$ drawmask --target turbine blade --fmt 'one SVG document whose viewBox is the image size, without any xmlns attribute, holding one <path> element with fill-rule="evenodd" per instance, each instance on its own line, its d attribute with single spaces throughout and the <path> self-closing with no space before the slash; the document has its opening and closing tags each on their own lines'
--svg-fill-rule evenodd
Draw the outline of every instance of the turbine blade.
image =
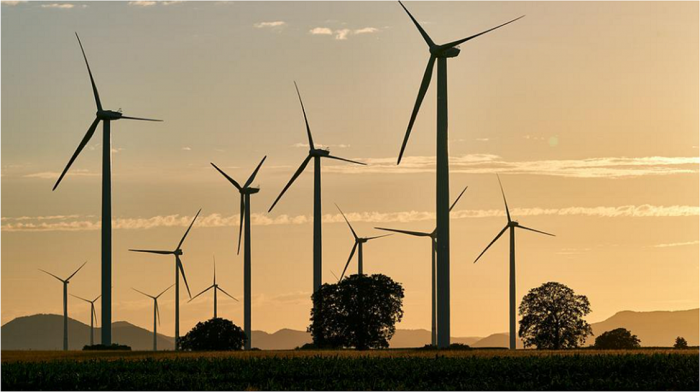
<svg viewBox="0 0 700 392">
<path fill-rule="evenodd" d="M 502 230 L 488 246 L 482 252 L 477 258 L 474 262 L 475 264 L 483 254 L 499 239 L 508 228 L 508 226 L 505 226 Z"/>
<path fill-rule="evenodd" d="M 450 212 L 453 209 L 460 199 L 467 189 L 468 187 L 469 186 L 465 186 L 465 187 L 458 197 L 456 199 L 451 206 L 449 210 Z"/>
<path fill-rule="evenodd" d="M 87 68 L 90 77 L 93 93 L 97 108 L 100 112 L 102 109 L 102 107 L 99 95 L 89 64 L 83 47 L 80 39 L 76 31 L 76 37 L 78 40 Z"/>
<path fill-rule="evenodd" d="M 266 159 L 266 156 L 264 156 L 262 160 L 248 179 L 244 185 L 244 188 L 247 188 L 254 180 L 259 170 Z"/>
<path fill-rule="evenodd" d="M 268 211 L 268 213 L 272 211 L 272 210 L 278 202 L 283 195 L 291 185 L 299 176 L 302 173 L 312 157 L 311 155 L 308 155 L 306 159 L 305 159 L 287 184 L 283 189 Z"/>
<path fill-rule="evenodd" d="M 431 39 L 427 33 L 418 22 L 407 9 L 402 3 L 400 0 L 399 3 L 409 16 L 419 31 L 425 41 L 428 45 L 431 48 L 435 46 L 434 42 Z"/>
<path fill-rule="evenodd" d="M 234 179 L 229 176 L 219 168 L 213 163 L 210 162 L 210 164 L 235 186 L 239 191 L 243 189 L 242 188 Z"/>
<path fill-rule="evenodd" d="M 351 231 L 353 235 L 353 236 L 357 241 L 358 237 L 356 233 L 352 227 L 350 223 L 346 217 L 343 212 L 337 204 L 335 204 L 337 208 L 338 209 L 345 220 Z"/>
<path fill-rule="evenodd" d="M 57 279 L 62 282 L 66 282 L 64 280 L 53 274 L 42 269 L 38 269 L 41 271 Z"/>
<path fill-rule="evenodd" d="M 169 255 L 174 253 L 173 251 L 169 251 L 151 250 L 134 249 L 130 249 L 128 250 L 134 252 L 149 253 L 158 254 Z"/>
<path fill-rule="evenodd" d="M 89 303 L 93 303 L 92 302 L 84 298 L 71 294 L 68 294 L 76 298 L 84 301 Z"/>
<path fill-rule="evenodd" d="M 335 277 L 338 282 L 340 281 L 340 277 L 339 279 L 338 276 L 331 270 L 330 269 L 331 274 Z"/>
<path fill-rule="evenodd" d="M 213 284 L 216 285 L 216 269 L 215 256 L 213 256 L 213 265 L 214 271 L 213 280 Z"/>
<path fill-rule="evenodd" d="M 212 285 L 207 288 L 190 299 L 188 302 L 191 302 L 199 296 L 204 293 L 215 287 L 216 286 Z"/>
<path fill-rule="evenodd" d="M 507 218 L 509 223 L 511 222 L 511 218 L 508 207 L 505 195 L 500 179 L 501 178 L 497 175 L 498 180 L 500 188 L 501 188 L 503 198 L 507 215 Z"/>
<path fill-rule="evenodd" d="M 141 121 L 159 122 L 163 122 L 163 120 L 158 119 L 154 119 L 135 117 L 125 116 L 121 116 L 120 119 L 138 120 Z"/>
<path fill-rule="evenodd" d="M 341 276 L 340 280 L 342 280 L 347 269 L 350 263 L 358 245 L 358 244 L 356 241 L 351 251 L 350 255 L 342 273 Z"/>
<path fill-rule="evenodd" d="M 176 249 L 180 249 L 183 243 L 191 229 L 201 211 L 201 207 L 193 219 L 187 230 L 183 236 Z"/>
<path fill-rule="evenodd" d="M 297 84 L 294 82 L 297 93 L 299 98 L 303 113 L 306 127 L 309 144 L 311 150 L 315 149 L 311 132 L 307 117 L 303 103 Z"/>
<path fill-rule="evenodd" d="M 190 289 L 185 274 L 183 265 L 179 257 L 176 257 L 176 262 L 181 273 L 188 293 L 188 295 L 192 299 Z"/>
<path fill-rule="evenodd" d="M 415 236 L 424 237 L 430 237 L 431 233 L 420 232 L 403 230 L 386 228 L 376 227 L 375 228 L 375 229 L 394 232 L 399 233 Z"/>
<path fill-rule="evenodd" d="M 93 317 L 94 315 L 94 321 L 96 328 L 98 324 L 98 320 L 94 305 L 93 303 L 91 306 L 92 314 Z"/>
<path fill-rule="evenodd" d="M 69 281 L 73 276 L 77 274 L 78 271 L 82 269 L 87 262 L 87 261 L 81 265 L 77 270 L 66 279 L 66 281 Z"/>
<path fill-rule="evenodd" d="M 97 127 L 99 123 L 99 118 L 95 118 L 95 119 L 89 128 L 81 142 L 56 182 L 52 190 L 56 189 L 67 172 L 80 153 L 90 140 L 94 134 Z"/>
<path fill-rule="evenodd" d="M 367 241 L 380 238 L 390 236 L 394 234 L 387 234 L 385 235 L 375 236 L 366 238 Z"/>
<path fill-rule="evenodd" d="M 237 254 L 240 254 L 241 243 L 242 237 L 243 228 L 244 220 L 245 204 L 245 200 L 243 195 L 241 195 L 240 204 L 240 221 L 239 232 L 238 247 Z"/>
<path fill-rule="evenodd" d="M 146 294 L 146 293 L 132 287 L 133 290 L 146 296 L 150 298 L 155 299 L 155 297 L 148 294 Z"/>
<path fill-rule="evenodd" d="M 362 165 L 366 165 L 366 163 L 364 163 L 347 159 L 334 156 L 330 155 L 328 155 L 324 157 L 327 158 L 343 161 L 356 164 Z"/>
<path fill-rule="evenodd" d="M 92 301 L 91 302 L 93 303 L 97 301 L 101 296 L 101 294 L 99 295 Z"/>
<path fill-rule="evenodd" d="M 158 298 L 166 292 L 171 288 L 175 285 L 174 284 L 172 285 L 171 285 L 156 296 L 155 295 L 156 300 Z"/>
<path fill-rule="evenodd" d="M 239 300 L 229 294 L 224 290 L 221 288 L 217 286 L 216 289 L 220 290 L 223 293 L 229 297 L 233 299 L 238 302 L 240 302 Z"/>
<path fill-rule="evenodd" d="M 550 236 L 554 236 L 556 235 L 545 232 L 537 230 L 520 225 L 517 226 L 517 228 L 519 228 L 531 231 L 542 234 Z"/>
<path fill-rule="evenodd" d="M 156 313 L 158 321 L 159 326 L 161 322 L 160 320 L 159 309 L 159 308 L 158 304 L 157 299 L 155 299 L 155 303 Z"/>
<path fill-rule="evenodd" d="M 460 44 L 475 38 L 509 24 L 514 22 L 524 17 L 525 15 L 519 17 L 509 21 L 500 25 L 471 36 L 466 38 L 451 42 L 446 44 L 440 45 L 440 49 L 446 49 L 454 47 Z"/>
<path fill-rule="evenodd" d="M 419 91 L 408 126 L 401 148 L 397 163 L 400 164 L 403 155 L 413 126 L 419 110 L 426 93 L 431 81 L 435 59 L 437 58 L 431 55 L 428 63 L 420 86 Z"/>
</svg>

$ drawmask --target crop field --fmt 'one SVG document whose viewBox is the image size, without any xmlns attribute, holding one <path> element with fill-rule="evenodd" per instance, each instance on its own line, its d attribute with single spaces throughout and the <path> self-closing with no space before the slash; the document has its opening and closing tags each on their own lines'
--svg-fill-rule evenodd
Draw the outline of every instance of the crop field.
<svg viewBox="0 0 700 392">
<path fill-rule="evenodd" d="M 105 390 L 347 390 L 514 390 L 699 390 L 699 357 L 697 349 L 685 350 L 631 350 L 611 351 L 577 350 L 555 352 L 526 350 L 511 352 L 502 350 L 434 351 L 410 350 L 350 351 L 266 351 L 225 353 L 123 352 L 2 352 L 2 390 Z"/>
</svg>

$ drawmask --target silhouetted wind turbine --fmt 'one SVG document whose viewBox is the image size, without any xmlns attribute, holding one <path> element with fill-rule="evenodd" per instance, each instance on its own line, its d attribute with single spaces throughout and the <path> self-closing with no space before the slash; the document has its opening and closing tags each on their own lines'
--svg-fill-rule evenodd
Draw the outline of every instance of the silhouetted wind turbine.
<svg viewBox="0 0 700 392">
<path fill-rule="evenodd" d="M 431 345 L 436 346 L 437 344 L 437 328 L 438 322 L 436 305 L 437 307 L 436 296 L 437 298 L 436 271 L 437 234 L 437 227 L 431 232 L 422 232 L 393 229 L 376 227 L 376 229 L 395 232 L 412 236 L 423 237 L 427 237 L 431 239 L 431 283 L 432 281 L 431 290 L 432 302 L 431 311 Z M 466 186 L 450 207 L 450 211 L 452 210 L 469 186 Z"/>
<path fill-rule="evenodd" d="M 152 296 L 136 289 L 132 288 L 134 290 L 154 300 L 154 308 L 153 315 L 154 319 L 153 334 L 153 351 L 157 351 L 157 325 L 160 324 L 160 320 L 158 302 L 158 298 L 167 291 L 175 285 L 171 285 L 156 296 Z"/>
<path fill-rule="evenodd" d="M 447 59 L 458 56 L 460 52 L 459 45 L 522 18 L 522 16 L 498 26 L 466 38 L 440 45 L 435 44 L 426 32 L 400 1 L 398 1 L 411 19 L 429 47 L 430 56 L 401 148 L 397 164 L 400 164 L 404 152 L 415 120 L 432 78 L 433 69 L 436 59 L 438 63 L 437 90 L 437 141 L 436 164 L 436 216 L 439 241 L 437 256 L 437 267 L 438 293 L 437 297 L 439 321 L 438 325 L 438 346 L 442 348 L 448 347 L 450 343 L 450 276 L 449 203 L 449 169 L 448 144 L 447 79 Z"/>
<path fill-rule="evenodd" d="M 111 294 L 112 282 L 111 275 L 112 271 L 111 252 L 112 237 L 111 230 L 112 221 L 111 214 L 111 145 L 110 122 L 122 119 L 149 121 L 163 121 L 153 119 L 124 116 L 121 111 L 103 110 L 98 91 L 83 48 L 79 38 L 76 32 L 77 38 L 87 67 L 97 108 L 96 117 L 52 189 L 55 190 L 75 160 L 93 136 L 100 121 L 103 121 L 102 162 L 102 211 L 101 234 L 101 270 L 102 322 L 101 343 L 107 345 L 111 345 L 111 306 L 112 298 Z"/>
<path fill-rule="evenodd" d="M 245 230 L 244 261 L 244 331 L 246 335 L 246 340 L 243 347 L 249 351 L 251 347 L 252 332 L 251 325 L 251 298 L 252 292 L 251 283 L 251 272 L 252 268 L 251 261 L 251 232 L 250 209 L 250 195 L 260 192 L 258 187 L 250 187 L 267 156 L 265 156 L 242 187 L 232 178 L 212 163 L 210 164 L 236 187 L 241 195 L 240 206 L 240 221 L 238 247 L 238 253 L 240 253 L 241 235 Z"/>
<path fill-rule="evenodd" d="M 322 234 L 321 225 L 322 221 L 321 206 L 321 158 L 326 158 L 348 162 L 356 164 L 365 165 L 364 163 L 354 161 L 330 155 L 329 149 L 319 149 L 315 148 L 309 124 L 299 90 L 295 83 L 305 121 L 310 150 L 308 155 L 274 202 L 268 211 L 270 213 L 277 203 L 287 190 L 305 169 L 311 159 L 314 158 L 314 227 L 313 250 L 313 292 L 316 292 L 320 287 L 322 283 Z"/>
<path fill-rule="evenodd" d="M 214 269 L 213 284 L 198 294 L 193 297 L 187 302 L 191 302 L 199 296 L 204 293 L 214 288 L 214 318 L 218 318 L 217 311 L 217 290 L 221 291 L 224 294 L 238 302 L 238 300 L 229 294 L 221 288 L 219 286 L 216 282 L 216 273 L 215 258 L 214 261 Z"/>
<path fill-rule="evenodd" d="M 475 264 L 483 254 L 504 234 L 506 230 L 510 229 L 510 281 L 509 304 L 509 331 L 510 335 L 509 343 L 511 351 L 516 349 L 516 288 L 515 265 L 515 229 L 519 228 L 550 236 L 555 236 L 552 234 L 530 228 L 520 225 L 518 221 L 511 220 L 511 219 L 504 191 L 499 177 L 498 176 L 499 185 L 501 189 L 507 217 L 507 225 L 499 232 L 495 238 L 474 261 Z"/>
<path fill-rule="evenodd" d="M 358 237 L 356 233 L 346 217 L 338 205 L 336 203 L 336 206 L 345 220 L 349 227 L 354 238 L 354 244 L 351 251 L 350 255 L 339 280 L 339 281 L 343 279 L 345 273 L 354 255 L 356 250 L 358 251 L 358 274 L 361 275 L 363 274 L 363 244 L 371 240 L 391 235 L 391 234 L 369 237 Z"/>
<path fill-rule="evenodd" d="M 94 326 L 97 322 L 97 317 L 94 304 L 100 297 L 102 295 L 98 295 L 95 299 L 91 301 L 87 299 L 71 294 L 71 296 L 86 302 L 90 304 L 90 345 L 94 345 Z M 94 323 L 93 325 L 93 321 L 94 319 Z"/>
<path fill-rule="evenodd" d="M 85 262 L 72 274 L 64 280 L 53 274 L 42 269 L 39 270 L 57 279 L 63 283 L 63 299 L 64 319 L 63 350 L 66 351 L 68 350 L 68 285 L 71 278 L 76 275 L 79 270 L 83 268 L 83 266 L 88 262 Z"/>
<path fill-rule="evenodd" d="M 166 255 L 175 255 L 175 284 L 174 282 L 175 290 L 175 350 L 179 350 L 179 276 L 181 272 L 189 297 L 191 298 L 190 290 L 186 278 L 183 266 L 180 257 L 183 253 L 181 247 L 201 211 L 201 208 L 194 218 L 174 251 L 152 250 L 129 249 L 129 251 L 159 254 Z"/>
</svg>

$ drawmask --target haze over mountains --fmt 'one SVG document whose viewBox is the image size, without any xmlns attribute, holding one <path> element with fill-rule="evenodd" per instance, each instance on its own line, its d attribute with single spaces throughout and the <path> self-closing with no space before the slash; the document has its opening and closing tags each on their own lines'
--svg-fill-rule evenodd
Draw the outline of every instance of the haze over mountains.
<svg viewBox="0 0 700 392">
<path fill-rule="evenodd" d="M 681 311 L 658 311 L 646 312 L 622 311 L 601 322 L 591 324 L 595 336 L 589 339 L 587 344 L 592 344 L 597 336 L 603 332 L 622 327 L 630 330 L 640 338 L 642 346 L 672 346 L 676 337 L 683 336 L 691 346 L 698 346 L 700 340 L 699 333 L 699 308 Z M 1 327 L 2 350 L 60 350 L 62 346 L 62 316 L 51 314 L 39 314 L 14 319 Z M 277 349 L 292 349 L 312 341 L 308 332 L 288 329 L 282 329 L 274 333 L 269 333 L 262 331 L 253 331 L 253 346 L 264 350 Z M 113 323 L 113 336 L 115 342 L 129 345 L 135 350 L 150 350 L 152 346 L 152 332 L 124 321 Z M 414 330 L 398 329 L 390 343 L 391 348 L 420 347 L 430 342 L 430 332 L 422 329 Z M 452 342 L 466 344 L 475 347 L 508 347 L 508 333 L 497 333 L 484 337 L 452 337 Z M 74 319 L 69 319 L 69 349 L 78 350 L 89 343 L 90 327 Z M 158 348 L 172 349 L 174 345 L 173 337 L 158 334 Z M 100 329 L 95 328 L 95 342 L 99 343 Z M 522 347 L 522 343 L 518 342 L 518 347 Z"/>
</svg>

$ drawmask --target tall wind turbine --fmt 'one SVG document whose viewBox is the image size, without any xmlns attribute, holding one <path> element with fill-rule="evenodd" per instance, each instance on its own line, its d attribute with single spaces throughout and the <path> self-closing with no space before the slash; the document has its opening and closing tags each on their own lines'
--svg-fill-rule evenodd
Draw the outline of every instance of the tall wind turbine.
<svg viewBox="0 0 700 392">
<path fill-rule="evenodd" d="M 100 297 L 102 295 L 98 295 L 93 301 L 71 294 L 71 296 L 86 302 L 90 304 L 90 345 L 94 345 L 94 326 L 97 322 L 97 317 L 94 304 Z"/>
<path fill-rule="evenodd" d="M 498 176 L 499 185 L 501 189 L 507 217 L 507 224 L 497 235 L 493 241 L 484 249 L 474 262 L 475 264 L 487 250 L 504 234 L 506 230 L 510 229 L 510 271 L 509 275 L 510 279 L 509 306 L 509 330 L 510 336 L 509 343 L 511 351 L 516 349 L 516 288 L 515 265 L 515 229 L 518 228 L 550 236 L 555 236 L 552 234 L 530 228 L 520 225 L 518 221 L 511 220 L 511 219 L 504 191 L 499 177 Z"/>
<path fill-rule="evenodd" d="M 246 336 L 244 347 L 247 351 L 251 349 L 252 330 L 251 329 L 251 298 L 252 292 L 251 283 L 251 272 L 252 268 L 251 261 L 251 234 L 250 211 L 250 195 L 259 192 L 259 188 L 250 186 L 254 180 L 259 170 L 266 158 L 265 156 L 242 187 L 232 178 L 212 163 L 210 164 L 236 187 L 241 195 L 240 206 L 240 221 L 238 245 L 238 253 L 240 253 L 241 235 L 244 230 L 245 232 L 244 259 L 244 332 Z M 215 302 L 216 300 L 216 289 L 215 291 Z"/>
<path fill-rule="evenodd" d="M 73 163 L 95 133 L 100 121 L 103 121 L 102 164 L 102 211 L 101 234 L 101 270 L 102 322 L 101 343 L 107 345 L 111 345 L 111 309 L 112 297 L 111 293 L 112 283 L 112 250 L 112 236 L 111 227 L 112 223 L 111 212 L 111 140 L 110 127 L 111 121 L 122 119 L 145 121 L 163 121 L 153 119 L 125 116 L 120 111 L 105 110 L 102 106 L 97 88 L 86 56 L 80 38 L 76 34 L 86 65 L 90 79 L 97 109 L 96 117 L 52 189 L 55 190 Z"/>
<path fill-rule="evenodd" d="M 401 162 L 413 125 L 432 78 L 433 69 L 436 59 L 438 63 L 437 80 L 437 140 L 436 163 L 436 215 L 438 236 L 440 240 L 437 244 L 437 269 L 438 293 L 437 297 L 439 321 L 438 326 L 438 347 L 443 348 L 448 347 L 450 343 L 450 275 L 449 202 L 449 169 L 448 146 L 447 78 L 447 59 L 455 57 L 460 53 L 459 45 L 522 18 L 522 16 L 501 25 L 463 39 L 440 45 L 435 44 L 426 32 L 400 1 L 398 1 L 416 26 L 429 48 L 430 56 L 420 87 L 418 95 L 401 148 L 397 164 Z"/>
<path fill-rule="evenodd" d="M 313 292 L 316 292 L 320 287 L 322 283 L 322 232 L 321 225 L 322 221 L 321 206 L 321 159 L 326 158 L 343 161 L 356 164 L 365 165 L 364 163 L 354 161 L 330 155 L 330 151 L 326 149 L 315 148 L 307 117 L 298 87 L 295 82 L 295 85 L 300 102 L 305 122 L 310 150 L 308 155 L 274 202 L 268 211 L 270 213 L 277 203 L 291 185 L 304 170 L 313 157 L 314 163 L 314 227 L 313 250 Z"/>
<path fill-rule="evenodd" d="M 431 283 L 431 304 L 431 345 L 436 346 L 437 344 L 437 328 L 438 322 L 436 304 L 437 291 L 436 280 L 436 263 L 437 241 L 437 227 L 431 232 L 422 232 L 394 229 L 375 227 L 378 229 L 388 231 L 419 237 L 428 237 L 431 241 Z M 469 186 L 466 186 L 450 207 L 450 211 L 452 210 Z"/>
<path fill-rule="evenodd" d="M 217 290 L 222 292 L 224 294 L 238 302 L 238 300 L 229 294 L 219 286 L 216 282 L 216 275 L 215 258 L 214 260 L 214 270 L 213 285 L 207 288 L 198 294 L 193 297 L 187 302 L 191 302 L 199 296 L 204 293 L 210 290 L 210 289 L 214 289 L 214 318 L 218 318 L 217 309 Z"/>
<path fill-rule="evenodd" d="M 183 253 L 181 247 L 201 211 L 201 208 L 194 218 L 174 251 L 155 250 L 151 250 L 129 249 L 129 251 L 159 254 L 164 255 L 175 255 L 175 284 L 174 282 L 175 290 L 175 350 L 179 350 L 179 341 L 180 337 L 179 332 L 179 277 L 181 272 L 189 296 L 191 299 L 191 295 L 182 263 L 180 257 Z"/>
<path fill-rule="evenodd" d="M 363 274 L 363 244 L 371 240 L 391 235 L 391 234 L 369 237 L 358 237 L 356 233 L 348 220 L 340 208 L 336 203 L 336 206 L 345 220 L 349 227 L 354 238 L 354 245 L 352 248 L 350 255 L 339 280 L 339 281 L 343 279 L 345 273 L 354 255 L 356 250 L 358 251 L 358 274 L 361 275 Z"/>
<path fill-rule="evenodd" d="M 63 350 L 66 351 L 68 350 L 68 285 L 71 278 L 76 275 L 79 270 L 83 268 L 83 266 L 88 262 L 85 262 L 72 274 L 67 278 L 65 280 L 60 278 L 57 276 L 42 269 L 39 270 L 57 279 L 63 283 L 63 301 L 64 319 Z"/>
<path fill-rule="evenodd" d="M 158 302 L 158 298 L 167 291 L 175 285 L 171 285 L 156 296 L 152 296 L 136 289 L 132 288 L 134 290 L 154 300 L 154 308 L 153 315 L 154 319 L 153 330 L 153 351 L 157 351 L 157 325 L 160 324 L 160 320 Z"/>
</svg>

